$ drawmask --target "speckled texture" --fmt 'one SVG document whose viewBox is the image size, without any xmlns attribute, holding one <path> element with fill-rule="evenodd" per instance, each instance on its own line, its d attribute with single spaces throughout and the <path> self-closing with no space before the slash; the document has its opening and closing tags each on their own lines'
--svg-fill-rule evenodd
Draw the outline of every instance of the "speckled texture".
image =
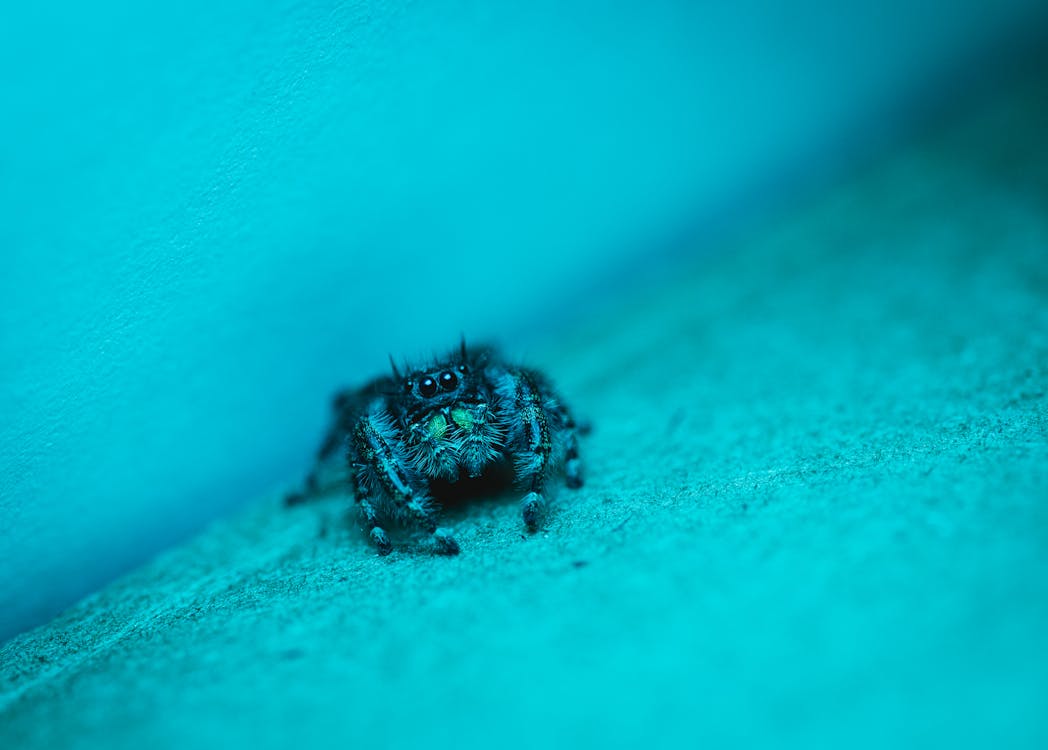
<svg viewBox="0 0 1048 750">
<path fill-rule="evenodd" d="M 537 335 L 574 305 L 589 305 L 601 295 L 579 288 L 618 272 L 677 228 L 755 201 L 792 173 L 816 180 L 853 160 L 857 147 L 904 131 L 926 107 L 993 70 L 1006 55 L 983 54 L 1007 44 L 1009 54 L 1030 41 L 1025 30 L 1048 28 L 1046 0 L 883 0 L 702 3 L 680 0 L 650 2 L 419 0 L 182 0 L 164 3 L 54 0 L 6 3 L 0 24 L 3 115 L 0 119 L 0 641 L 47 621 L 71 604 L 273 487 L 306 465 L 325 415 L 322 397 L 346 380 L 366 378 L 388 353 L 425 354 L 466 331 L 475 337 Z"/>
<path fill-rule="evenodd" d="M 13 640 L 1 652 L 0 747 L 140 748 L 325 746 L 378 748 L 415 742 L 464 747 L 520 745 L 635 746 L 644 741 L 752 740 L 771 745 L 1041 747 L 1048 745 L 1048 408 L 1048 151 L 1048 102 L 1037 85 L 993 104 L 679 274 L 673 281 L 598 311 L 532 355 L 597 428 L 584 445 L 590 483 L 578 494 L 563 493 L 545 532 L 524 537 L 512 497 L 480 503 L 451 515 L 464 553 L 446 560 L 400 551 L 380 560 L 345 519 L 340 498 L 286 511 L 271 497 L 79 604 L 54 622 Z"/>
</svg>

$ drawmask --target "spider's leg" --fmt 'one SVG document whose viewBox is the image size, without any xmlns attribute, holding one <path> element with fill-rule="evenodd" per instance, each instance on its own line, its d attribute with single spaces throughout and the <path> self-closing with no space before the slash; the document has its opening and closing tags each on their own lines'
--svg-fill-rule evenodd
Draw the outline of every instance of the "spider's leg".
<svg viewBox="0 0 1048 750">
<path fill-rule="evenodd" d="M 527 528 L 531 531 L 536 531 L 546 511 L 546 500 L 543 494 L 544 483 L 550 468 L 553 445 L 551 430 L 551 413 L 544 403 L 546 399 L 536 378 L 526 370 L 507 372 L 502 378 L 498 388 L 502 400 L 511 415 L 509 451 L 513 458 L 515 473 L 518 483 L 529 490 L 521 502 L 522 517 Z"/>
<path fill-rule="evenodd" d="M 400 506 L 402 513 L 407 516 L 420 528 L 429 534 L 434 551 L 439 554 L 450 555 L 457 555 L 461 548 L 449 530 L 438 526 L 435 510 L 429 497 L 422 492 L 411 498 L 401 498 L 402 502 Z"/>
<path fill-rule="evenodd" d="M 392 544 L 385 530 L 378 525 L 377 515 L 373 504 L 370 499 L 366 498 L 360 501 L 361 515 L 364 521 L 366 527 L 369 531 L 369 537 L 380 555 L 388 555 L 392 550 Z"/>
<path fill-rule="evenodd" d="M 445 530 L 437 528 L 435 511 L 426 491 L 424 482 L 412 466 L 407 450 L 398 439 L 392 420 L 382 409 L 370 411 L 359 421 L 354 434 L 353 443 L 362 468 L 358 475 L 362 484 L 373 492 L 380 490 L 389 500 L 398 515 L 409 518 L 421 528 L 431 534 L 437 551 L 443 554 L 456 554 L 459 550 L 457 542 Z M 373 541 L 378 543 L 374 526 L 371 531 Z M 383 530 L 379 529 L 380 535 L 388 540 Z M 366 493 L 357 496 L 368 498 Z"/>
<path fill-rule="evenodd" d="M 424 491 L 413 489 L 408 493 L 392 495 L 391 500 L 398 515 L 409 520 L 419 528 L 429 534 L 433 549 L 437 554 L 452 555 L 458 554 L 460 550 L 459 545 L 449 530 L 438 526 L 436 511 L 430 498 Z M 371 538 L 375 539 L 373 530 Z"/>
<path fill-rule="evenodd" d="M 582 488 L 583 482 L 582 462 L 579 455 L 578 438 L 580 433 L 584 434 L 582 428 L 578 426 L 568 410 L 562 405 L 558 405 L 557 411 L 561 427 L 565 434 L 565 481 L 567 486 L 572 489 Z"/>
<path fill-rule="evenodd" d="M 432 537 L 436 553 L 450 556 L 459 554 L 460 550 L 459 544 L 449 530 L 442 528 L 437 528 L 434 532 Z"/>
<path fill-rule="evenodd" d="M 374 503 L 362 481 L 360 471 L 352 471 L 352 482 L 354 493 L 359 505 L 361 519 L 371 541 L 375 546 L 380 555 L 388 555 L 392 550 L 392 545 L 387 533 L 379 524 L 378 514 Z"/>
<path fill-rule="evenodd" d="M 567 444 L 565 456 L 565 480 L 566 486 L 572 489 L 578 489 L 582 487 L 584 482 L 583 478 L 581 461 L 578 451 L 578 440 L 575 430 L 569 430 L 567 438 Z"/>
<path fill-rule="evenodd" d="M 537 531 L 542 521 L 545 516 L 547 504 L 544 496 L 540 491 L 532 490 L 524 496 L 521 502 L 521 515 L 527 529 L 532 532 Z"/>
</svg>

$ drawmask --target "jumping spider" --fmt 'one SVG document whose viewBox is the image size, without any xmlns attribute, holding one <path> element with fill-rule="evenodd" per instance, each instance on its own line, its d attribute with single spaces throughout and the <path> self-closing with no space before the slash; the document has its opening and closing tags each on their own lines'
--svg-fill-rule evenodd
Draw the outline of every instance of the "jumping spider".
<svg viewBox="0 0 1048 750">
<path fill-rule="evenodd" d="M 545 377 L 537 371 L 506 363 L 493 347 L 466 347 L 464 341 L 457 352 L 430 366 L 402 375 L 391 357 L 392 376 L 379 377 L 360 388 L 339 392 L 333 401 L 334 421 L 318 451 L 316 467 L 307 480 L 305 492 L 288 496 L 287 504 L 294 504 L 319 491 L 319 472 L 341 448 L 345 452 L 351 484 L 364 525 L 380 555 L 390 553 L 392 545 L 383 522 L 411 523 L 430 534 L 437 553 L 457 554 L 460 546 L 447 530 L 437 526 L 438 501 L 434 499 L 435 486 L 454 489 L 497 465 L 510 465 L 515 480 L 526 492 L 521 502 L 523 522 L 530 532 L 538 528 L 547 505 L 543 492 L 546 481 L 562 467 L 568 488 L 582 487 L 582 473 L 578 450 L 578 426 Z"/>
</svg>

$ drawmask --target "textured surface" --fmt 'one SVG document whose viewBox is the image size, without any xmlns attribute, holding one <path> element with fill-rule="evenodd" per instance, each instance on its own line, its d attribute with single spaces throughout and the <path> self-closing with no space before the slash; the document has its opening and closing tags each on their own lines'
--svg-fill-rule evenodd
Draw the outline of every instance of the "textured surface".
<svg viewBox="0 0 1048 750">
<path fill-rule="evenodd" d="M 590 483 L 560 503 L 545 532 L 525 538 L 512 497 L 483 502 L 451 515 L 464 552 L 453 560 L 399 552 L 380 560 L 345 519 L 341 498 L 287 511 L 270 498 L 98 593 L 53 622 L 7 644 L 0 657 L 0 746 L 7 747 L 273 747 L 295 745 L 378 748 L 415 742 L 477 746 L 538 745 L 554 736 L 581 746 L 618 746 L 698 737 L 784 744 L 1040 747 L 1048 745 L 1048 505 L 1048 152 L 1039 146 L 1048 127 L 1048 103 L 1040 85 L 998 102 L 687 271 L 665 286 L 599 311 L 533 356 L 598 427 L 584 445 Z"/>
<path fill-rule="evenodd" d="M 320 398 L 346 378 L 365 377 L 387 352 L 424 353 L 466 330 L 477 336 L 542 328 L 577 296 L 578 286 L 640 254 L 684 220 L 716 213 L 792 165 L 834 165 L 849 144 L 893 132 L 942 71 L 1048 16 L 1044 0 L 927 0 L 868 0 L 839 6 L 808 0 L 784 8 L 770 0 L 714 4 L 666 0 L 644 3 L 489 2 L 385 0 L 196 0 L 159 4 L 60 1 L 6 4 L 0 26 L 0 416 L 0 640 L 43 621 L 123 571 L 304 467 L 325 414 Z"/>
</svg>

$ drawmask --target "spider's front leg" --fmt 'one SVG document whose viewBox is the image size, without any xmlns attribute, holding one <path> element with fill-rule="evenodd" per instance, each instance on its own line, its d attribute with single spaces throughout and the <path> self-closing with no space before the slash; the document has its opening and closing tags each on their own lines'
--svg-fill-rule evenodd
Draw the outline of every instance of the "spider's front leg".
<svg viewBox="0 0 1048 750">
<path fill-rule="evenodd" d="M 577 488 L 582 484 L 580 463 L 574 425 L 567 412 L 556 400 L 550 388 L 537 375 L 524 370 L 508 372 L 502 379 L 499 390 L 503 402 L 508 410 L 511 424 L 509 448 L 513 458 L 517 481 L 529 490 L 521 502 L 522 518 L 529 531 L 537 530 L 545 514 L 547 502 L 543 492 L 545 483 L 553 467 L 555 445 L 561 445 L 567 460 L 566 469 L 568 487 Z"/>
<path fill-rule="evenodd" d="M 375 546 L 380 555 L 388 555 L 392 550 L 392 544 L 387 533 L 379 524 L 378 514 L 373 500 L 363 482 L 361 476 L 365 469 L 358 464 L 351 473 L 354 493 L 360 507 L 360 516 L 371 541 Z"/>
<path fill-rule="evenodd" d="M 360 419 L 354 431 L 350 452 L 350 461 L 354 469 L 354 487 L 365 525 L 380 554 L 388 554 L 392 548 L 388 535 L 378 524 L 377 510 L 383 497 L 388 499 L 397 515 L 409 518 L 420 527 L 431 534 L 436 552 L 443 554 L 458 554 L 459 545 L 446 530 L 437 528 L 435 514 L 423 479 L 412 466 L 406 450 L 397 437 L 393 421 L 382 408 L 371 410 Z"/>
</svg>

